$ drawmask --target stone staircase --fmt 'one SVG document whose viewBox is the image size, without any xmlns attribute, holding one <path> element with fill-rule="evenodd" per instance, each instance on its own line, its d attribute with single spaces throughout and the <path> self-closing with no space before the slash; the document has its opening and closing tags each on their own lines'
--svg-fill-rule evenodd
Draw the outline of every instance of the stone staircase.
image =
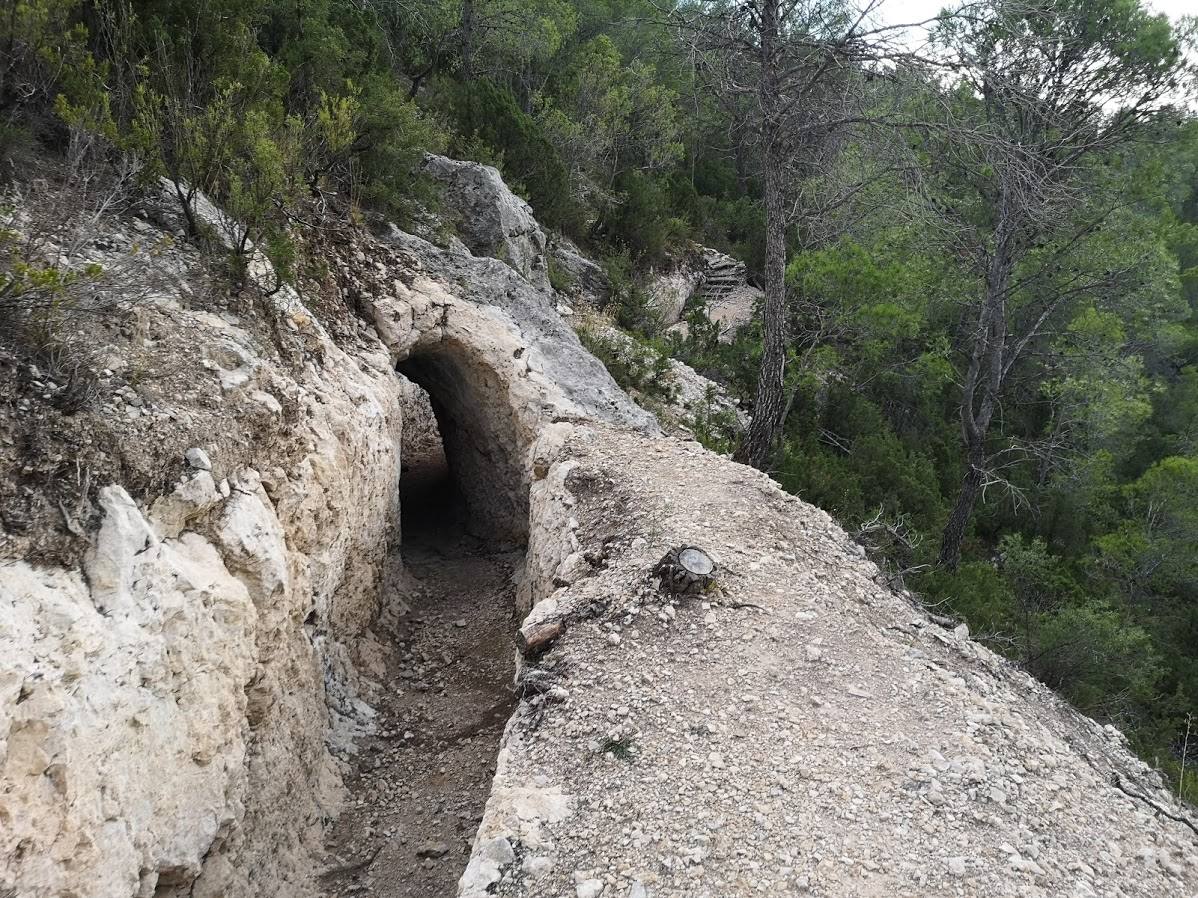
<svg viewBox="0 0 1198 898">
<path fill-rule="evenodd" d="M 703 260 L 704 264 L 703 279 L 698 290 L 699 297 L 711 303 L 724 299 L 747 284 L 747 270 L 744 262 L 706 247 L 703 252 Z"/>
</svg>

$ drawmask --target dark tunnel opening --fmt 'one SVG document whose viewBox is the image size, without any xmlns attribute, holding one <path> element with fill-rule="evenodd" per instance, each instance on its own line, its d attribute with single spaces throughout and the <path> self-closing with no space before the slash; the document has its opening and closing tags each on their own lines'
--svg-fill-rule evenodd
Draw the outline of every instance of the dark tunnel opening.
<svg viewBox="0 0 1198 898">
<path fill-rule="evenodd" d="M 467 530 L 468 516 L 465 497 L 448 464 L 436 412 L 427 393 L 417 386 L 419 392 L 409 403 L 410 409 L 419 409 L 421 432 L 416 439 L 406 439 L 401 463 L 400 488 L 401 537 L 405 544 L 451 541 Z"/>
<path fill-rule="evenodd" d="M 515 547 L 523 545 L 527 536 L 528 488 L 523 471 L 523 451 L 514 415 L 495 373 L 473 361 L 467 352 L 452 344 L 442 345 L 398 363 L 397 370 L 425 393 L 406 412 L 400 485 L 402 533 L 426 537 L 458 531 L 480 538 L 494 546 Z"/>
</svg>

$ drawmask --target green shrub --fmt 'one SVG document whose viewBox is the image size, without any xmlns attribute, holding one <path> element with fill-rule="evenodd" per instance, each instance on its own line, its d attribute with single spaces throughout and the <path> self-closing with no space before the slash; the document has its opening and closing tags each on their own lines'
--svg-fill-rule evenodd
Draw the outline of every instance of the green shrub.
<svg viewBox="0 0 1198 898">
<path fill-rule="evenodd" d="M 543 134 L 535 119 L 521 109 L 511 91 L 486 79 L 479 79 L 463 84 L 444 85 L 443 89 L 459 138 L 455 149 L 463 154 L 472 148 L 477 156 L 479 143 L 490 149 L 493 159 L 500 160 L 505 181 L 515 190 L 521 190 L 534 209 L 539 221 L 573 236 L 581 236 L 583 229 L 583 215 L 572 194 L 569 172 L 553 145 Z"/>
<path fill-rule="evenodd" d="M 421 205 L 426 205 L 433 199 L 430 183 L 417 174 L 418 163 L 425 152 L 443 152 L 447 145 L 448 137 L 443 128 L 405 96 L 389 74 L 377 73 L 364 78 L 359 104 L 361 111 L 356 121 L 356 143 L 362 147 L 358 153 L 360 172 L 357 189 L 364 204 L 405 219 Z"/>
<path fill-rule="evenodd" d="M 736 413 L 728 408 L 719 406 L 716 401 L 715 385 L 708 387 L 701 407 L 689 409 L 691 416 L 689 426 L 696 439 L 705 447 L 720 454 L 730 454 L 737 446 L 741 437 L 742 428 Z"/>
<path fill-rule="evenodd" d="M 638 282 L 635 262 L 626 250 L 606 257 L 602 263 L 609 282 L 609 295 L 604 311 L 611 316 L 619 327 L 642 340 L 654 340 L 660 335 L 663 325 L 662 315 L 649 295 Z"/>
<path fill-rule="evenodd" d="M 30 133 L 49 138 L 61 137 L 61 124 L 53 113 L 53 102 L 58 95 L 86 80 L 89 92 L 98 73 L 95 61 L 88 50 L 88 31 L 80 21 L 83 3 L 78 0 L 9 0 L 0 11 L 0 115 L 6 134 L 0 134 L 0 162 L 8 162 L 8 153 L 20 147 L 22 135 Z"/>
<path fill-rule="evenodd" d="M 685 319 L 687 326 L 685 337 L 675 332 L 667 336 L 669 353 L 707 378 L 722 385 L 735 400 L 743 404 L 750 402 L 754 398 L 762 350 L 760 321 L 756 320 L 738 330 L 732 340 L 726 343 L 719 340 L 720 329 L 718 324 L 709 319 L 703 306 L 694 306 L 686 312 Z"/>
<path fill-rule="evenodd" d="M 638 267 L 663 261 L 669 252 L 682 244 L 691 232 L 685 223 L 675 215 L 666 185 L 652 175 L 636 171 L 627 171 L 618 176 L 615 183 L 616 198 L 604 207 L 595 229 L 597 235 L 611 245 L 628 253 Z"/>
<path fill-rule="evenodd" d="M 1085 713 L 1129 727 L 1135 726 L 1143 709 L 1151 707 L 1157 696 L 1161 671 L 1158 653 L 1149 634 L 1112 608 L 1094 604 L 1043 615 L 1039 623 L 1039 639 L 1029 663 L 1033 672 L 1048 685 L 1058 689 Z"/>
<path fill-rule="evenodd" d="M 662 332 L 663 322 L 661 312 L 647 292 L 635 284 L 619 290 L 613 290 L 609 302 L 608 310 L 621 328 L 644 339 L 654 339 Z"/>
<path fill-rule="evenodd" d="M 880 506 L 887 515 L 905 514 L 916 531 L 931 537 L 939 527 L 947 511 L 938 487 L 934 462 L 922 451 L 896 435 L 878 405 L 824 376 L 800 377 L 789 428 L 783 444 L 778 478 L 785 488 L 834 513 L 851 529 L 875 514 Z"/>
<path fill-rule="evenodd" d="M 944 613 L 956 614 L 967 621 L 975 637 L 1001 637 L 998 642 L 992 643 L 997 647 L 1010 647 L 1001 639 L 1011 635 L 1016 627 L 1015 598 L 1009 584 L 992 564 L 982 561 L 965 561 L 954 572 L 938 567 L 915 577 L 912 584 L 925 598 L 925 602 Z"/>
<path fill-rule="evenodd" d="M 584 346 L 603 363 L 614 380 L 626 391 L 663 402 L 673 401 L 677 391 L 671 369 L 670 358 L 660 345 L 639 341 L 630 336 L 612 328 L 586 323 L 579 327 L 578 334 Z"/>
<path fill-rule="evenodd" d="M 547 273 L 551 288 L 560 293 L 570 293 L 576 286 L 573 276 L 559 264 L 553 254 L 547 254 Z"/>
<path fill-rule="evenodd" d="M 706 245 L 719 249 L 745 261 L 750 272 L 761 272 L 764 262 L 764 216 L 760 201 L 753 197 L 719 198 L 703 194 L 699 200 L 700 213 L 699 230 L 696 239 Z"/>
</svg>

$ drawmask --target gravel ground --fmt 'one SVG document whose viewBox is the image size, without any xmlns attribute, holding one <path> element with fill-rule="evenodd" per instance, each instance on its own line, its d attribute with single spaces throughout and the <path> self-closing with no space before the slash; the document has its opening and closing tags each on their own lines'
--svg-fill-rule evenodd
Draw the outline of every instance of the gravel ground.
<svg viewBox="0 0 1198 898">
<path fill-rule="evenodd" d="M 436 541 L 418 537 L 404 546 L 404 563 L 420 586 L 411 599 L 411 611 L 399 619 L 384 692 L 377 703 L 377 732 L 359 746 L 348 781 L 350 801 L 327 840 L 330 856 L 321 880 L 326 895 L 383 898 L 451 898 L 466 861 L 488 792 L 501 733 L 515 703 L 512 681 L 514 663 L 511 572 L 514 555 L 489 553 L 484 545 L 465 537 L 442 537 Z"/>
<path fill-rule="evenodd" d="M 781 492 L 768 478 L 687 444 L 596 427 L 575 429 L 556 447 L 545 483 L 562 482 L 578 551 L 590 562 L 589 570 L 552 594 L 559 607 L 575 609 L 565 636 L 529 669 L 550 688 L 522 704 L 510 729 L 462 894 L 469 895 L 729 898 L 733 896 L 1198 896 L 1198 834 L 1156 811 L 1185 816 L 1149 769 L 1127 752 L 1121 735 L 1078 715 L 1044 687 L 968 637 L 967 630 L 938 627 L 906 595 L 896 595 L 828 515 Z M 701 545 L 721 562 L 720 590 L 701 597 L 667 602 L 649 582 L 648 571 L 669 546 Z M 534 491 L 534 517 L 548 500 Z"/>
</svg>

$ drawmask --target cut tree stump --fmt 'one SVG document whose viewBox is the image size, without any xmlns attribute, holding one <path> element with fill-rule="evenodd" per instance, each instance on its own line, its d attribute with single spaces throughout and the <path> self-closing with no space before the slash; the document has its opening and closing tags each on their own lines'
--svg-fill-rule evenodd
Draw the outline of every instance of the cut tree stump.
<svg viewBox="0 0 1198 898">
<path fill-rule="evenodd" d="M 564 622 L 561 617 L 546 620 L 527 623 L 517 632 L 517 646 L 523 656 L 528 657 L 537 655 L 546 650 L 564 631 Z"/>
<path fill-rule="evenodd" d="M 652 570 L 652 575 L 658 578 L 660 589 L 678 595 L 694 595 L 704 593 L 713 582 L 716 566 L 715 562 L 704 550 L 691 546 L 683 546 L 669 550 Z"/>
</svg>

